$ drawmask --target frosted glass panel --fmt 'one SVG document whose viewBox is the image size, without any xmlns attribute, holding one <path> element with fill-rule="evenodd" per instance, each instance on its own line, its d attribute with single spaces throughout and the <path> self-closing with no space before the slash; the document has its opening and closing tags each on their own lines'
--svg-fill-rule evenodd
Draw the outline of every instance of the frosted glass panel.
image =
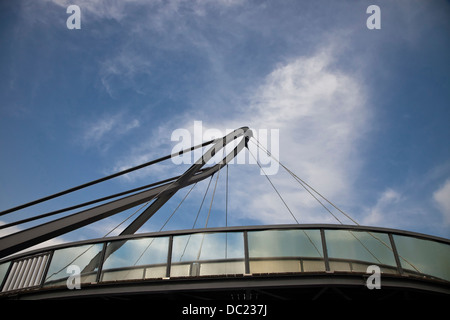
<svg viewBox="0 0 450 320">
<path fill-rule="evenodd" d="M 270 259 L 264 260 L 250 261 L 250 269 L 251 273 L 275 273 L 296 272 L 301 272 L 301 265 L 299 260 L 275 260 Z"/>
<path fill-rule="evenodd" d="M 7 263 L 0 264 L 0 287 L 1 285 L 2 284 L 8 270 L 10 263 L 11 262 L 7 262 Z"/>
<path fill-rule="evenodd" d="M 394 235 L 394 239 L 401 264 L 403 269 L 426 274 L 450 281 L 450 246 L 436 241 L 426 240 L 410 237 Z"/>
<path fill-rule="evenodd" d="M 45 286 L 61 285 L 65 285 L 68 277 L 73 275 L 73 271 L 68 267 L 73 265 L 79 268 L 80 272 L 80 282 L 82 283 L 95 282 L 100 260 L 99 258 L 104 244 L 93 244 L 91 245 L 85 245 L 56 250 L 53 255 L 47 275 L 45 279 Z"/>
<path fill-rule="evenodd" d="M 263 257 L 323 257 L 321 238 L 320 231 L 318 230 L 267 230 L 263 231 L 256 231 L 248 232 L 249 256 L 250 258 Z"/>
<path fill-rule="evenodd" d="M 245 265 L 243 261 L 238 261 L 236 262 L 213 262 L 203 263 L 200 265 L 199 274 L 202 275 L 214 275 L 237 274 L 245 274 Z"/>
<path fill-rule="evenodd" d="M 390 244 L 389 235 L 381 233 L 343 230 L 327 230 L 325 231 L 328 254 L 330 261 L 334 258 L 339 259 L 365 261 L 371 264 L 396 266 L 395 258 Z M 350 271 L 350 265 L 330 262 L 330 268 L 338 271 Z"/>
<path fill-rule="evenodd" d="M 106 259 L 103 266 L 103 270 L 102 281 L 135 279 L 154 278 L 163 278 L 165 274 L 168 253 L 169 237 L 157 237 L 155 238 L 149 238 L 135 239 L 126 241 L 117 241 L 108 243 L 105 255 Z M 159 265 L 148 269 L 139 266 L 151 266 Z"/>
<path fill-rule="evenodd" d="M 244 247 L 243 234 L 240 232 L 233 232 L 229 233 L 209 233 L 207 234 L 201 233 L 189 235 L 177 236 L 173 238 L 172 263 L 187 261 L 210 260 L 244 258 Z"/>
<path fill-rule="evenodd" d="M 146 238 L 130 240 L 124 242 L 120 241 L 116 242 L 109 242 L 106 251 L 106 259 L 103 266 L 103 270 L 113 268 L 117 268 L 153 264 L 166 263 L 167 261 L 169 237 L 158 237 L 156 238 Z"/>
<path fill-rule="evenodd" d="M 244 251 L 244 238 L 242 232 L 233 232 L 229 233 L 201 233 L 173 237 L 172 262 L 170 276 L 175 277 L 200 276 L 235 274 L 245 274 Z"/>
<path fill-rule="evenodd" d="M 143 279 L 144 277 L 144 268 L 140 268 L 115 269 L 111 270 L 110 269 L 103 272 L 102 275 L 101 281 L 117 281 L 124 280 L 139 279 Z"/>
</svg>

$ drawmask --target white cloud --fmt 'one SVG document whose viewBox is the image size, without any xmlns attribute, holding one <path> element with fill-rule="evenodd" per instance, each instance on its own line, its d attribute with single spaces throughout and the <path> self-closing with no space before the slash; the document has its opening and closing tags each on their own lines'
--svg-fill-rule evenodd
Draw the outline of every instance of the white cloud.
<svg viewBox="0 0 450 320">
<path fill-rule="evenodd" d="M 331 69 L 332 57 L 330 53 L 321 53 L 315 56 L 307 58 L 300 58 L 275 70 L 268 76 L 264 85 L 260 87 L 255 96 L 250 116 L 253 127 L 280 128 L 281 147 L 285 147 L 284 160 L 296 165 L 299 170 L 308 170 L 308 176 L 317 178 L 324 171 L 327 176 L 332 175 L 343 176 L 350 167 L 343 162 L 348 161 L 352 162 L 351 157 L 363 128 L 367 123 L 368 108 L 365 104 L 363 88 L 358 84 L 357 80 L 350 75 Z"/>
<path fill-rule="evenodd" d="M 130 50 L 126 51 L 122 50 L 108 58 L 105 59 L 101 64 L 99 74 L 100 80 L 107 93 L 113 98 L 117 98 L 118 94 L 124 87 L 127 88 L 131 86 L 135 92 L 142 94 L 143 93 L 139 85 L 136 84 L 135 77 L 138 75 L 151 75 L 151 63 L 149 58 Z M 120 82 L 120 86 L 116 84 Z"/>
<path fill-rule="evenodd" d="M 78 0 L 75 4 L 79 6 L 82 13 L 82 20 L 84 14 L 88 12 L 93 15 L 104 18 L 119 20 L 123 19 L 126 15 L 125 7 L 130 3 L 134 3 L 143 2 L 140 0 L 126 0 L 118 1 L 96 0 Z M 73 1 L 69 0 L 46 0 L 48 1 L 65 8 L 74 3 Z M 82 29 L 83 27 L 83 19 L 82 21 Z"/>
<path fill-rule="evenodd" d="M 127 17 L 127 7 L 133 5 L 138 5 L 152 9 L 152 11 L 158 15 L 152 16 L 153 23 L 158 24 L 161 20 L 172 19 L 178 15 L 181 8 L 186 7 L 190 8 L 191 11 L 197 15 L 204 15 L 205 11 L 208 6 L 223 7 L 225 8 L 242 4 L 246 0 L 216 0 L 212 1 L 204 0 L 170 0 L 166 1 L 154 0 L 123 0 L 119 1 L 99 0 L 78 0 L 76 3 L 80 8 L 82 12 L 86 11 L 95 16 L 100 18 L 113 19 L 120 21 Z M 70 0 L 46 0 L 48 1 L 65 8 L 74 3 Z"/>
<path fill-rule="evenodd" d="M 126 134 L 133 129 L 140 127 L 140 121 L 135 118 L 130 118 L 121 113 L 109 115 L 102 115 L 99 119 L 83 124 L 83 127 L 80 139 L 81 144 L 86 148 L 95 147 L 99 148 L 104 151 L 110 147 L 116 139 Z"/>
<path fill-rule="evenodd" d="M 101 140 L 107 133 L 111 132 L 111 131 L 115 125 L 116 125 L 117 121 L 114 117 L 109 117 L 111 118 L 102 119 L 90 126 L 84 133 L 83 139 L 87 143 L 93 143 Z"/>
<path fill-rule="evenodd" d="M 220 54 L 217 46 L 210 43 L 205 37 L 203 30 L 199 30 L 192 22 L 198 18 L 202 19 L 210 12 L 229 10 L 243 4 L 246 0 L 193 0 L 170 0 L 166 1 L 154 0 L 125 0 L 119 1 L 97 0 L 79 0 L 75 3 L 81 8 L 81 30 L 91 28 L 92 32 L 92 24 L 102 22 L 102 19 L 113 20 L 117 21 L 129 35 L 125 39 L 118 38 L 111 53 L 102 59 L 99 72 L 100 81 L 107 93 L 113 98 L 119 97 L 119 91 L 125 87 L 130 88 L 141 94 L 145 94 L 147 89 L 141 86 L 142 80 L 138 75 L 158 78 L 158 75 L 152 75 L 152 67 L 158 69 L 159 65 L 153 66 L 156 59 L 163 59 L 166 52 L 177 52 L 181 50 L 183 54 L 198 54 L 209 61 L 215 68 L 219 68 L 215 75 L 223 75 L 221 63 L 216 64 L 217 60 L 213 58 Z M 70 0 L 45 0 L 65 9 L 74 2 Z M 102 29 L 98 34 L 103 38 L 108 38 L 109 30 Z M 93 36 L 98 31 L 94 30 Z"/>
<path fill-rule="evenodd" d="M 239 120 L 246 119 L 252 128 L 280 129 L 280 161 L 330 199 L 342 204 L 349 200 L 353 187 L 352 183 L 358 172 L 360 157 L 357 152 L 362 138 L 369 127 L 368 121 L 370 110 L 365 98 L 364 89 L 354 75 L 334 69 L 332 50 L 325 50 L 311 57 L 301 57 L 279 66 L 268 75 L 263 83 L 254 93 L 249 111 L 240 116 Z M 280 193 L 285 196 L 287 203 L 297 212 L 300 222 L 336 221 L 328 215 L 318 215 L 317 206 L 324 212 L 313 198 L 307 194 L 291 177 L 284 175 L 270 176 L 276 186 L 280 186 Z M 268 189 L 272 196 L 258 190 L 258 197 L 244 196 L 249 198 L 247 215 L 265 223 L 285 222 L 285 216 L 281 217 L 280 212 L 285 212 L 289 217 L 289 213 L 273 190 Z M 246 179 L 246 183 L 256 181 L 257 177 Z M 231 121 L 239 126 L 237 118 Z"/>
<path fill-rule="evenodd" d="M 187 116 L 175 128 L 165 124 L 159 128 L 161 133 L 152 136 L 170 135 L 171 131 L 180 128 L 192 129 L 194 120 L 203 120 L 204 128 L 216 128 L 222 131 L 247 125 L 255 129 L 280 129 L 279 149 L 281 162 L 323 194 L 340 205 L 352 200 L 350 195 L 353 191 L 353 181 L 358 174 L 360 159 L 358 151 L 362 138 L 370 126 L 368 122 L 370 110 L 366 102 L 364 89 L 354 75 L 334 68 L 333 50 L 325 50 L 311 57 L 299 57 L 276 67 L 250 96 L 241 100 L 250 101 L 250 107 L 242 106 L 243 112 L 227 119 L 215 118 L 213 112 L 209 112 L 208 118 L 197 119 Z M 242 217 L 251 218 L 264 223 L 280 223 L 293 222 L 292 217 L 265 178 L 259 175 L 259 168 L 253 165 L 252 168 L 239 167 L 235 169 L 240 178 L 234 185 L 235 190 L 246 190 L 235 194 L 241 204 Z M 336 222 L 292 177 L 281 173 L 270 177 L 290 207 L 301 223 L 314 222 Z M 116 164 L 117 169 L 139 164 L 157 157 L 153 150 L 161 150 L 168 139 L 143 144 L 129 152 L 127 157 Z M 138 174 L 140 178 L 150 174 L 149 170 Z"/>
<path fill-rule="evenodd" d="M 335 67 L 336 49 L 344 39 L 337 37 L 332 45 L 322 47 L 316 54 L 294 58 L 280 63 L 263 79 L 250 79 L 247 90 L 254 90 L 246 97 L 233 95 L 231 102 L 241 101 L 241 106 L 233 109 L 241 111 L 224 119 L 224 108 L 220 108 L 220 102 L 213 107 L 196 109 L 196 116 L 188 115 L 182 121 L 171 127 L 166 124 L 159 128 L 162 134 L 152 132 L 152 138 L 157 137 L 160 141 L 149 139 L 127 151 L 127 155 L 117 161 L 113 167 L 114 172 L 139 164 L 169 153 L 171 148 L 165 148 L 170 135 L 171 131 L 181 127 L 190 128 L 194 120 L 203 120 L 205 126 L 222 130 L 248 125 L 256 129 L 280 129 L 280 160 L 301 177 L 332 199 L 338 199 L 345 203 L 353 190 L 353 181 L 358 174 L 360 159 L 357 151 L 362 136 L 370 126 L 368 120 L 370 111 L 362 83 L 355 74 Z M 224 92 L 233 94 L 236 83 L 227 71 L 226 56 L 221 56 L 214 43 L 203 33 L 196 32 L 180 12 L 188 7 L 190 14 L 201 16 L 212 6 L 230 7 L 243 2 L 225 0 L 220 2 L 201 1 L 189 2 L 178 0 L 166 2 L 163 6 L 160 2 L 152 2 L 144 8 L 152 13 L 145 22 L 133 27 L 133 31 L 141 36 L 148 32 L 164 32 L 165 36 L 158 44 L 158 49 L 177 49 L 181 42 L 185 49 L 188 40 L 189 51 L 194 47 L 200 51 L 199 56 L 208 58 L 210 68 L 219 80 L 214 91 L 206 94 L 202 92 L 201 97 L 189 96 L 190 101 L 195 103 Z M 151 66 L 148 60 L 130 50 L 119 47 L 116 53 L 102 64 L 100 74 L 103 85 L 113 98 L 115 91 L 113 77 L 129 80 L 138 72 L 151 72 Z M 312 200 L 294 183 L 288 183 L 285 176 L 271 177 L 287 196 L 287 202 L 308 213 L 303 213 L 303 222 L 315 219 Z M 279 200 L 262 192 L 256 183 L 255 188 L 264 200 L 256 201 L 256 197 L 249 197 L 247 213 L 252 217 L 265 222 L 271 222 L 284 220 L 276 215 Z M 115 2 L 93 1 L 79 4 L 81 8 L 103 17 L 118 19 L 123 19 L 126 5 L 143 3 L 137 1 Z M 101 120 L 86 131 L 84 142 L 88 144 L 86 137 L 91 137 L 92 142 L 105 148 L 109 146 L 107 137 L 117 128 L 115 118 Z M 161 178 L 168 177 L 165 165 L 144 170 L 127 176 L 128 181 L 160 172 Z M 241 22 L 243 28 L 250 28 L 251 22 Z M 258 176 L 245 180 L 253 182 L 262 177 Z M 68 1 L 54 1 L 65 7 Z M 236 82 L 245 85 L 244 79 Z M 217 114 L 221 115 L 219 119 L 213 119 Z M 273 195 L 273 190 L 268 191 Z"/>
<path fill-rule="evenodd" d="M 364 218 L 361 222 L 362 225 L 375 225 L 386 224 L 387 220 L 392 221 L 394 214 L 391 214 L 398 209 L 397 204 L 402 201 L 402 197 L 400 193 L 390 188 L 388 188 L 380 195 L 375 205 L 369 209 Z"/>
<path fill-rule="evenodd" d="M 170 143 L 170 133 L 174 128 L 174 123 L 170 121 L 165 124 L 150 130 L 147 138 L 142 140 L 139 144 L 133 145 L 130 150 L 127 150 L 126 154 L 120 158 L 113 164 L 112 168 L 108 168 L 105 174 L 109 174 L 125 170 L 130 168 L 159 158 L 170 154 L 173 146 Z M 132 182 L 139 180 L 146 179 L 150 176 L 154 179 L 165 179 L 177 174 L 174 170 L 174 166 L 170 160 L 156 164 L 125 175 L 120 177 L 123 181 Z"/>
<path fill-rule="evenodd" d="M 437 205 L 443 216 L 444 221 L 446 225 L 450 225 L 450 179 L 448 179 L 441 188 L 440 188 L 433 193 L 433 199 Z"/>
</svg>

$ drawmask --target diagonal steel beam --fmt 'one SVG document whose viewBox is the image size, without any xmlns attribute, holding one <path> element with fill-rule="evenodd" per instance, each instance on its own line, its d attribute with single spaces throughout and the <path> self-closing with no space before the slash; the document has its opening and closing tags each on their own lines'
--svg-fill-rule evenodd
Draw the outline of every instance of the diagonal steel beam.
<svg viewBox="0 0 450 320">
<path fill-rule="evenodd" d="M 180 188 L 184 187 L 188 185 L 186 180 L 193 174 L 202 168 L 204 164 L 208 162 L 218 151 L 230 142 L 241 135 L 245 135 L 241 141 L 220 163 L 215 166 L 216 170 L 207 176 L 210 176 L 220 169 L 236 156 L 243 147 L 248 147 L 248 139 L 251 137 L 252 131 L 247 132 L 248 128 L 242 128 L 234 131 L 220 140 L 211 148 L 192 166 L 181 176 L 178 178 L 177 183 L 180 184 Z M 157 199 L 119 235 L 126 235 L 133 234 L 149 219 L 175 194 L 178 189 L 174 191 L 163 190 Z M 101 252 L 97 254 L 83 270 L 82 273 L 90 272 L 99 266 L 101 258 L 105 260 L 113 253 L 124 245 L 127 241 L 114 241 L 108 245 L 104 256 L 103 258 Z"/>
<path fill-rule="evenodd" d="M 170 184 L 166 184 L 161 186 L 148 190 L 101 205 L 49 222 L 0 238 L 0 258 L 4 257 L 66 233 L 77 229 L 141 204 L 152 200 L 158 196 L 164 189 L 174 191 L 179 186 L 170 186 Z M 194 176 L 188 181 L 187 185 L 200 181 L 210 176 L 214 172 L 218 169 L 213 167 L 210 169 Z"/>
<path fill-rule="evenodd" d="M 138 205 L 152 200 L 161 196 L 167 200 L 180 189 L 192 184 L 200 181 L 210 176 L 219 170 L 239 153 L 246 145 L 248 140 L 252 134 L 249 128 L 245 127 L 236 130 L 224 137 L 222 141 L 219 141 L 211 148 L 175 182 L 168 183 L 142 192 L 113 201 L 49 222 L 34 227 L 0 238 L 0 258 L 10 255 L 45 241 L 82 227 L 108 217 Z M 203 166 L 221 149 L 228 143 L 240 136 L 244 136 L 241 142 L 219 163 L 200 172 Z M 139 221 L 132 227 L 130 227 L 129 231 L 139 228 L 139 224 L 143 223 L 149 219 L 154 213 L 148 212 L 142 218 L 138 217 Z"/>
</svg>

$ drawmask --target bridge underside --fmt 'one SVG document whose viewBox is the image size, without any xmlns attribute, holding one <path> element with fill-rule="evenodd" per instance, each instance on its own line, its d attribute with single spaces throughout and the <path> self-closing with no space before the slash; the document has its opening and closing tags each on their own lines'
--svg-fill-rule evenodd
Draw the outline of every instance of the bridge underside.
<svg viewBox="0 0 450 320">
<path fill-rule="evenodd" d="M 181 301 L 185 299 L 194 300 L 258 301 L 271 300 L 367 300 L 383 300 L 448 299 L 450 292 L 448 285 L 440 281 L 430 281 L 412 277 L 408 278 L 393 276 L 383 276 L 383 281 L 380 289 L 369 289 L 366 284 L 368 275 L 358 275 L 346 273 L 338 274 L 318 274 L 300 275 L 296 274 L 239 276 L 225 277 L 205 277 L 201 279 L 184 278 L 146 281 L 133 281 L 117 283 L 87 284 L 80 289 L 69 290 L 65 287 L 24 291 L 19 293 L 10 295 L 7 299 L 39 300 L 43 299 L 70 300 L 177 300 Z"/>
</svg>

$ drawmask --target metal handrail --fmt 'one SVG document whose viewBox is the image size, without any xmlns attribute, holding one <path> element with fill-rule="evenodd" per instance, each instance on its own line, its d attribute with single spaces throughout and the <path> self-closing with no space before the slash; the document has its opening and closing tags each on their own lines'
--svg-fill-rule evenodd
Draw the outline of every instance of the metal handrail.
<svg viewBox="0 0 450 320">
<path fill-rule="evenodd" d="M 380 227 L 368 226 L 345 225 L 331 224 L 278 224 L 274 225 L 235 226 L 176 230 L 151 232 L 128 235 L 116 236 L 104 238 L 100 238 L 64 243 L 43 248 L 28 251 L 20 253 L 1 259 L 0 264 L 12 260 L 46 251 L 59 249 L 81 245 L 100 243 L 119 240 L 126 240 L 151 237 L 160 237 L 174 235 L 186 235 L 200 233 L 211 233 L 228 232 L 251 231 L 277 230 L 294 229 L 302 229 L 306 230 L 311 229 L 364 231 L 385 233 L 389 234 L 406 236 L 439 242 L 450 245 L 450 239 L 431 235 L 404 230 Z"/>
<path fill-rule="evenodd" d="M 156 232 L 104 238 L 67 243 L 23 253 L 1 260 L 0 264 L 11 262 L 9 269 L 3 279 L 7 279 L 11 271 L 11 267 L 15 261 L 28 258 L 41 253 L 49 253 L 52 260 L 52 253 L 58 250 L 84 245 L 103 244 L 103 250 L 106 250 L 106 243 L 118 241 L 146 238 L 169 237 L 168 257 L 166 262 L 161 264 L 167 266 L 167 272 L 166 276 L 170 276 L 170 266 L 178 264 L 169 257 L 171 255 L 174 237 L 178 236 L 198 234 L 211 234 L 240 232 L 244 234 L 244 249 L 243 258 L 237 259 L 245 262 L 245 273 L 250 274 L 249 265 L 249 261 L 255 261 L 254 257 L 249 257 L 248 237 L 247 234 L 254 231 L 285 230 L 317 230 L 322 234 L 327 230 L 336 230 L 360 232 L 365 232 L 369 233 L 373 232 L 385 234 L 393 241 L 392 235 L 398 235 L 441 243 L 450 246 L 450 240 L 443 238 L 408 231 L 375 227 L 347 225 L 315 224 L 308 224 L 304 225 L 274 225 L 244 226 L 228 227 L 210 228 Z M 449 280 L 439 278 L 432 274 L 420 273 L 408 270 L 403 272 L 398 253 L 396 252 L 394 243 L 392 243 L 394 248 L 391 248 L 396 261 L 398 274 L 425 276 L 431 279 L 438 279 L 450 284 Z M 327 251 L 327 246 L 331 241 L 322 237 L 324 256 L 316 259 L 324 261 L 326 267 L 325 271 L 330 271 L 330 267 L 329 263 L 338 260 L 363 263 L 366 261 L 356 261 L 353 259 L 337 259 L 333 257 L 329 258 Z M 43 287 L 51 261 L 50 260 L 40 285 L 35 287 Z M 98 273 L 100 275 L 105 260 L 100 261 Z M 209 260 L 204 259 L 200 259 L 201 263 Z M 234 259 L 225 259 L 224 261 L 230 261 Z M 396 266 L 389 266 L 395 269 Z M 274 255 L 273 259 L 278 259 Z"/>
</svg>

